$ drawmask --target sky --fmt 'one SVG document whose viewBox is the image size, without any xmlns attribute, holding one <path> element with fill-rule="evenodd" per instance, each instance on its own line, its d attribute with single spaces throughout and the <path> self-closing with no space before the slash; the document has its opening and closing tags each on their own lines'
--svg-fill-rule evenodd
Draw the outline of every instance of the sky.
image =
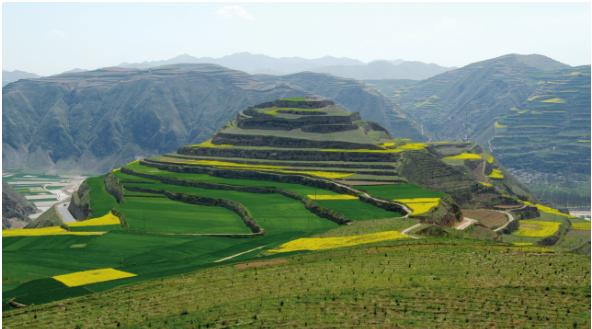
<svg viewBox="0 0 592 329">
<path fill-rule="evenodd" d="M 108 3 L 99 4 L 83 3 L 4 3 L 2 28 L 3 70 L 17 69 L 44 75 L 57 74 L 74 68 L 91 69 L 127 63 L 167 59 L 182 54 L 217 57 L 239 52 L 248 52 L 276 57 L 295 56 L 314 58 L 330 55 L 369 61 L 379 59 L 396 59 L 415 60 L 447 66 L 460 66 L 509 53 L 542 54 L 571 65 L 591 64 L 590 3 L 568 4 L 538 3 L 516 4 L 508 3 L 486 4 L 413 4 L 409 3 L 371 4 L 209 4 L 187 3 L 177 4 L 141 3 L 126 4 Z"/>
</svg>

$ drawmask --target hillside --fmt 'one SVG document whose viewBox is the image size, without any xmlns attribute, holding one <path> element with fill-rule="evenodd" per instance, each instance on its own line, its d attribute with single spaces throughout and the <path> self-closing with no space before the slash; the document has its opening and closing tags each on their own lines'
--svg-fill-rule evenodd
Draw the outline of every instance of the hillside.
<svg viewBox="0 0 592 329">
<path fill-rule="evenodd" d="M 586 328 L 590 326 L 589 270 L 590 262 L 585 256 L 571 254 L 561 255 L 520 247 L 507 247 L 475 241 L 449 242 L 445 239 L 432 239 L 381 243 L 377 245 L 332 250 L 304 255 L 279 256 L 256 261 L 245 261 L 179 276 L 127 286 L 75 299 L 11 311 L 3 319 L 6 326 L 26 324 L 28 328 L 62 328 L 80 326 L 84 328 L 134 328 L 138 327 L 169 328 L 265 327 L 282 328 L 372 327 L 405 328 L 472 328 L 563 327 Z"/>
<path fill-rule="evenodd" d="M 472 64 L 417 83 L 394 82 L 390 85 L 377 83 L 377 87 L 397 104 L 399 108 L 420 125 L 423 133 L 434 140 L 461 140 L 467 138 L 476 141 L 495 155 L 501 163 L 532 189 L 538 195 L 563 206 L 583 204 L 589 204 L 590 132 L 590 66 L 570 67 L 540 55 L 508 55 Z"/>
<path fill-rule="evenodd" d="M 539 280 L 526 280 L 513 269 L 527 261 L 540 277 L 553 278 L 565 264 L 580 264 L 561 274 L 561 283 L 566 305 L 580 305 L 590 299 L 583 292 L 590 275 L 582 271 L 590 251 L 589 222 L 579 221 L 537 202 L 485 151 L 470 143 L 425 143 L 392 137 L 381 125 L 361 119 L 359 113 L 348 111 L 328 99 L 294 97 L 280 99 L 245 108 L 206 142 L 181 146 L 177 152 L 133 161 L 104 175 L 87 179 L 73 197 L 69 210 L 79 221 L 58 226 L 3 231 L 3 303 L 6 310 L 3 321 L 47 328 L 75 325 L 83 318 L 65 318 L 55 315 L 51 302 L 78 296 L 83 298 L 64 302 L 84 308 L 124 292 L 129 302 L 138 298 L 132 291 L 143 290 L 142 300 L 159 299 L 168 305 L 157 312 L 121 315 L 118 300 L 80 316 L 91 318 L 104 313 L 115 314 L 99 326 L 140 326 L 173 327 L 186 326 L 175 317 L 192 314 L 186 321 L 214 323 L 235 320 L 226 317 L 232 308 L 207 298 L 196 304 L 194 295 L 178 295 L 177 279 L 198 289 L 204 279 L 222 272 L 264 268 L 263 276 L 256 276 L 257 283 L 248 285 L 250 276 L 237 277 L 227 288 L 236 284 L 246 298 L 233 300 L 232 294 L 225 295 L 241 306 L 236 320 L 260 321 L 251 314 L 262 294 L 280 299 L 285 303 L 332 298 L 349 305 L 365 304 L 368 296 L 391 296 L 393 289 L 377 295 L 373 291 L 392 281 L 403 290 L 414 286 L 413 294 L 442 289 L 437 298 L 456 288 L 493 287 L 487 278 L 495 276 L 502 287 L 511 282 L 520 289 L 495 288 L 499 295 L 488 300 L 496 304 L 544 289 L 548 297 L 548 285 Z M 459 323 L 482 307 L 481 302 L 450 313 L 447 319 L 402 313 L 398 321 L 411 324 L 421 320 Z M 348 269 L 332 275 L 339 284 L 330 284 L 331 280 L 317 287 L 323 294 L 304 292 L 304 286 L 315 284 L 321 268 Z M 332 317 L 300 316 L 290 312 L 286 317 L 296 324 L 306 321 L 318 328 L 331 323 Z M 572 314 L 554 313 L 551 321 L 587 323 L 585 315 L 579 311 Z M 268 294 L 268 279 L 288 284 L 280 295 Z M 396 268 L 405 254 L 404 270 L 388 272 L 383 261 L 391 257 Z M 401 296 L 400 302 L 409 309 L 426 307 Z M 264 309 L 258 314 L 274 323 L 280 320 Z M 510 323 L 493 317 L 486 321 L 508 327 Z M 540 314 L 527 312 L 519 317 L 521 322 Z M 347 265 L 330 261 L 334 257 L 349 258 Z M 541 300 L 531 300 L 527 303 L 538 310 Z M 358 319 L 363 326 L 378 318 Z M 267 265 L 277 268 L 280 272 L 266 273 Z M 476 271 L 474 265 L 482 263 L 488 269 Z M 218 281 L 209 281 L 211 289 L 219 289 Z M 367 268 L 358 275 L 348 268 Z M 484 297 L 474 289 L 475 303 Z M 289 264 L 296 264 L 302 271 L 295 271 Z M 77 307 L 67 313 L 78 315 Z M 213 313 L 204 311 L 210 308 L 219 308 Z M 421 278 L 427 269 L 430 277 Z M 238 262 L 236 267 L 223 265 Z M 530 257 L 533 252 L 544 256 Z"/>
<path fill-rule="evenodd" d="M 2 86 L 4 86 L 8 84 L 9 83 L 22 79 L 30 79 L 39 78 L 39 75 L 36 74 L 18 70 L 10 71 L 3 70 L 2 73 Z"/>
<path fill-rule="evenodd" d="M 407 79 L 420 80 L 428 78 L 451 69 L 434 64 L 430 64 L 417 61 L 393 60 L 395 61 L 379 60 L 365 63 L 358 60 L 347 58 L 339 58 L 328 56 L 312 59 L 296 57 L 286 57 L 276 58 L 268 56 L 243 52 L 217 58 L 207 57 L 195 57 L 185 54 L 166 60 L 137 63 L 123 63 L 119 66 L 125 67 L 146 69 L 145 68 L 184 63 L 211 63 L 253 74 L 260 74 L 283 75 L 299 73 L 305 71 L 330 74 L 335 76 L 360 80 L 369 79 Z"/>
<path fill-rule="evenodd" d="M 328 66 L 311 69 L 316 72 L 332 74 L 332 75 L 360 80 L 404 79 L 419 80 L 426 79 L 450 70 L 452 68 L 443 67 L 433 63 L 429 64 L 416 61 L 408 61 L 396 62 L 384 61 L 374 61 L 361 65 L 344 65 Z"/>
<path fill-rule="evenodd" d="M 19 194 L 9 185 L 3 182 L 2 187 L 2 228 L 23 227 L 32 221 L 27 217 L 36 211 L 36 207 Z"/>
<path fill-rule="evenodd" d="M 331 98 L 342 105 L 359 112 L 364 118 L 384 123 L 394 136 L 416 138 L 420 135 L 406 118 L 395 109 L 388 99 L 357 81 L 310 73 L 280 77 L 266 76 L 253 76 L 214 65 L 202 64 L 187 64 L 141 70 L 135 69 L 111 68 L 85 72 L 63 74 L 39 79 L 17 81 L 3 89 L 3 163 L 6 168 L 36 169 L 92 173 L 103 172 L 115 165 L 120 165 L 139 157 L 173 151 L 179 145 L 197 142 L 205 139 L 221 127 L 240 110 L 248 106 L 282 97 L 305 94 Z M 393 131 L 394 124 L 401 128 Z"/>
</svg>

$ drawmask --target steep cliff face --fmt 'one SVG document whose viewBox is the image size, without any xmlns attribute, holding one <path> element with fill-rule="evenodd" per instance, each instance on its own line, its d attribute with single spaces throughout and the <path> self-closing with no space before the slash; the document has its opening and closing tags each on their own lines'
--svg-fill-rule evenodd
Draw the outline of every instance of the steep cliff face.
<svg viewBox="0 0 592 329">
<path fill-rule="evenodd" d="M 2 187 L 2 228 L 19 227 L 25 226 L 32 221 L 27 217 L 36 211 L 36 207 L 19 194 L 9 185 L 3 182 Z"/>
</svg>

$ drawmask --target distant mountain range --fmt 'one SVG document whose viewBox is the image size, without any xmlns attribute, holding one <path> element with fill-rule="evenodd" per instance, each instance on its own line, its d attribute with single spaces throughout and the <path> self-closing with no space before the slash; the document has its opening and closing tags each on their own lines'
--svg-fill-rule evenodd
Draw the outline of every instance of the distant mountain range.
<svg viewBox="0 0 592 329">
<path fill-rule="evenodd" d="M 361 80 L 366 79 L 410 79 L 419 80 L 428 78 L 451 69 L 434 64 L 428 64 L 416 61 L 392 60 L 394 61 L 379 60 L 368 63 L 353 59 L 328 56 L 315 59 L 307 59 L 299 57 L 285 57 L 279 58 L 243 52 L 217 58 L 207 57 L 198 58 L 185 54 L 167 60 L 136 63 L 123 63 L 118 66 L 132 68 L 145 68 L 184 63 L 211 63 L 253 74 L 286 75 L 306 71 L 331 74 L 337 76 Z"/>
<path fill-rule="evenodd" d="M 13 82 L 22 79 L 28 79 L 41 77 L 39 75 L 32 73 L 17 70 L 11 71 L 2 70 L 2 86 L 3 86 L 11 82 Z"/>
<path fill-rule="evenodd" d="M 589 203 L 590 191 L 590 66 L 572 67 L 541 55 L 515 55 L 511 54 L 465 66 L 422 81 L 369 81 L 369 83 L 379 89 L 392 100 L 421 127 L 424 134 L 433 140 L 449 140 L 472 139 L 491 151 L 502 163 L 525 181 L 542 196 L 564 205 L 583 203 Z"/>
<path fill-rule="evenodd" d="M 6 168 L 22 168 L 68 171 L 100 172 L 132 160 L 136 157 L 173 151 L 181 145 L 201 141 L 220 128 L 239 111 L 251 105 L 283 97 L 316 95 L 332 99 L 352 111 L 359 111 L 364 119 L 379 122 L 396 136 L 422 139 L 421 135 L 387 98 L 360 82 L 318 73 L 302 73 L 284 76 L 252 75 L 211 64 L 179 64 L 147 69 L 112 68 L 76 73 L 69 73 L 37 79 L 17 81 L 3 88 L 3 163 Z"/>
</svg>

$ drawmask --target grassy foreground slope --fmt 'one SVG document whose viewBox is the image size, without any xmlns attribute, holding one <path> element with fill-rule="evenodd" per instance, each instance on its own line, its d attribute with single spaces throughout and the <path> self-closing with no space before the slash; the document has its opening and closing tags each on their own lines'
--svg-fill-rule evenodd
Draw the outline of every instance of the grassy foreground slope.
<svg viewBox="0 0 592 329">
<path fill-rule="evenodd" d="M 135 285 L 116 288 L 110 291 L 5 313 L 3 319 L 6 327 L 51 328 L 160 328 L 277 327 L 292 328 L 314 327 L 465 328 L 515 328 L 519 327 L 586 328 L 590 326 L 590 259 L 581 255 L 548 253 L 542 248 L 513 247 L 466 239 L 450 240 L 432 238 L 420 240 L 392 242 L 297 255 L 282 256 L 228 265 L 164 279 L 153 280 Z"/>
</svg>

